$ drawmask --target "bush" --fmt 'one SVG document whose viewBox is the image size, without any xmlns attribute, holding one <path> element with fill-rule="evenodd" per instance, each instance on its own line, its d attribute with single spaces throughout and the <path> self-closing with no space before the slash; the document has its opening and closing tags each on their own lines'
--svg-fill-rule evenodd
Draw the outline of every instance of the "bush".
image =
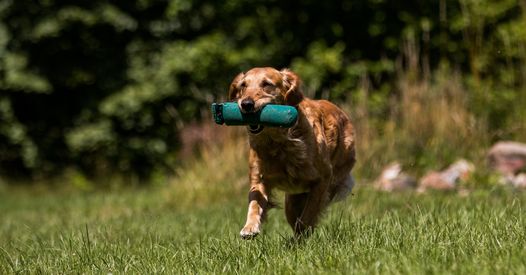
<svg viewBox="0 0 526 275">
<path fill-rule="evenodd" d="M 460 84 L 468 92 L 462 96 L 470 115 L 480 118 L 492 139 L 524 137 L 524 89 L 526 49 L 524 2 L 513 0 L 494 2 L 486 0 L 444 0 L 424 2 L 344 1 L 340 3 L 301 1 L 294 3 L 279 1 L 264 2 L 186 0 L 109 3 L 105 1 L 3 1 L 0 8 L 0 174 L 28 177 L 53 175 L 68 167 L 77 168 L 88 176 L 101 176 L 106 173 L 121 172 L 146 176 L 156 170 L 163 170 L 180 162 L 177 152 L 180 134 L 186 123 L 209 118 L 208 107 L 212 101 L 224 100 L 227 86 L 238 72 L 256 66 L 290 67 L 303 77 L 308 96 L 328 98 L 341 103 L 365 100 L 362 106 L 367 106 L 369 126 L 381 131 L 384 123 L 391 123 L 390 113 L 398 111 L 391 106 L 392 98 L 401 98 L 404 92 L 399 80 L 428 81 L 442 63 L 459 74 Z"/>
</svg>

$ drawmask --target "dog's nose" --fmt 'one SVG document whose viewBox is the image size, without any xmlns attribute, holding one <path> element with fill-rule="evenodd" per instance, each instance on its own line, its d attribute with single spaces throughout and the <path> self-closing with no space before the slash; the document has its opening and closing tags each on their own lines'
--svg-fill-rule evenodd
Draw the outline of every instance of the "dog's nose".
<svg viewBox="0 0 526 275">
<path fill-rule="evenodd" d="M 241 109 L 246 112 L 250 112 L 254 111 L 255 103 L 251 98 L 246 98 L 248 99 L 243 99 L 241 103 Z"/>
</svg>

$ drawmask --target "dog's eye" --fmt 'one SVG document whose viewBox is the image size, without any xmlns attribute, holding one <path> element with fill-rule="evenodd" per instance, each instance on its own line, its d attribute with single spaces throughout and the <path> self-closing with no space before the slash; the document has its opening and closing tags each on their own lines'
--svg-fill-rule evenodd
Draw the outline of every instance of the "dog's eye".
<svg viewBox="0 0 526 275">
<path fill-rule="evenodd" d="M 239 84 L 239 88 L 242 89 L 246 88 L 247 84 L 246 86 L 246 82 L 243 82 Z"/>
<path fill-rule="evenodd" d="M 273 88 L 274 86 L 273 84 L 267 81 L 263 81 L 261 84 L 261 87 L 264 88 Z"/>
</svg>

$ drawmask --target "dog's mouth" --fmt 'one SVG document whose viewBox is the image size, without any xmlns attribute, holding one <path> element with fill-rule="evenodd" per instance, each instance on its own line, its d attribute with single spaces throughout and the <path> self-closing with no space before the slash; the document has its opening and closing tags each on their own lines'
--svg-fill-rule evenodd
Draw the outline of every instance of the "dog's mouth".
<svg viewBox="0 0 526 275">
<path fill-rule="evenodd" d="M 249 125 L 248 127 L 248 131 L 252 134 L 258 134 L 265 128 L 261 125 Z"/>
</svg>

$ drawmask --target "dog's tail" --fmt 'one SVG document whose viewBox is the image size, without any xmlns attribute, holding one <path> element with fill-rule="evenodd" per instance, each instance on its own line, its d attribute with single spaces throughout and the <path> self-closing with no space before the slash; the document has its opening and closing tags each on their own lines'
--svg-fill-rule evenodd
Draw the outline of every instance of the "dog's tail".
<svg viewBox="0 0 526 275">
<path fill-rule="evenodd" d="M 335 186 L 330 195 L 331 202 L 336 202 L 344 200 L 351 192 L 355 184 L 354 178 L 349 174 L 344 180 Z"/>
</svg>

